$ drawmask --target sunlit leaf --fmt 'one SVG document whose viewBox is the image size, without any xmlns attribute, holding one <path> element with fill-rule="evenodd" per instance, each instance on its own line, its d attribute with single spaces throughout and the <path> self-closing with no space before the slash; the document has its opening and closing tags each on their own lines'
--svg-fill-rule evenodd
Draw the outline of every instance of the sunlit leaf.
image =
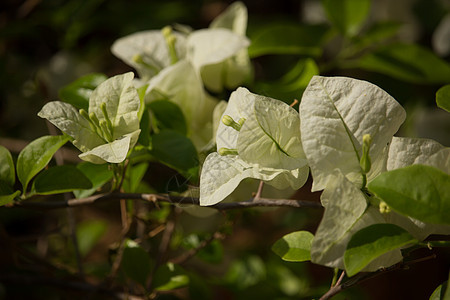
<svg viewBox="0 0 450 300">
<path fill-rule="evenodd" d="M 310 232 L 306 231 L 297 231 L 286 235 L 275 243 L 272 247 L 272 251 L 286 261 L 291 261 L 298 262 L 307 261 L 311 259 L 310 253 L 312 240 L 314 236 Z"/>
<path fill-rule="evenodd" d="M 404 215 L 412 217 L 421 221 L 436 224 L 450 224 L 450 186 L 450 175 L 447 174 L 433 167 L 422 165 L 413 165 L 407 167 L 383 173 L 370 182 L 368 186 L 370 190 L 383 200 L 394 210 Z"/>
<path fill-rule="evenodd" d="M 70 138 L 69 136 L 62 135 L 58 136 L 44 136 L 37 139 L 28 144 L 19 154 L 17 162 L 17 174 L 19 179 L 22 184 L 24 193 L 25 193 L 29 182 L 32 178 L 48 164 L 56 151 L 67 142 Z"/>
<path fill-rule="evenodd" d="M 436 96 L 436 100 L 438 107 L 439 107 L 447 111 L 448 112 L 450 112 L 450 84 L 449 84 L 442 87 L 437 91 Z"/>
<path fill-rule="evenodd" d="M 347 275 L 352 276 L 360 271 L 374 259 L 387 252 L 417 242 L 407 231 L 393 224 L 374 224 L 360 230 L 354 234 L 347 245 L 347 248 L 344 255 L 344 262 Z"/>
</svg>

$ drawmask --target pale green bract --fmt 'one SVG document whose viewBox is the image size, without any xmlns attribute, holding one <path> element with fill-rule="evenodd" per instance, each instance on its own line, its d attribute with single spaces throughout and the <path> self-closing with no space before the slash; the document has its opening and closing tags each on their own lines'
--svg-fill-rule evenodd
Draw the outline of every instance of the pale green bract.
<svg viewBox="0 0 450 300">
<path fill-rule="evenodd" d="M 137 32 L 119 39 L 115 41 L 111 48 L 111 52 L 127 64 L 135 68 L 139 75 L 142 82 L 145 82 L 157 74 L 163 69 L 171 65 L 171 62 L 169 52 L 165 38 L 160 30 L 149 30 L 145 31 Z M 186 38 L 184 34 L 178 33 L 173 33 L 177 40 L 174 46 L 179 57 L 184 57 L 186 53 Z"/>
<path fill-rule="evenodd" d="M 363 181 L 363 172 L 360 165 L 362 150 L 363 136 L 369 133 L 372 140 L 369 153 L 372 164 L 371 170 L 365 175 L 368 182 L 382 172 L 404 167 L 411 164 L 425 164 L 437 167 L 445 172 L 449 172 L 450 150 L 435 142 L 423 139 L 397 138 L 393 136 L 405 118 L 405 111 L 392 97 L 376 86 L 364 81 L 341 77 L 330 78 L 315 76 L 311 81 L 303 96 L 300 107 L 302 139 L 303 148 L 308 159 L 314 181 L 312 190 L 323 190 L 321 201 L 325 208 L 324 216 L 313 240 L 311 251 L 312 262 L 331 267 L 344 268 L 343 257 L 348 242 L 353 234 L 360 229 L 376 223 L 391 223 L 402 227 L 412 234 L 416 239 L 421 240 L 433 233 L 449 234 L 450 227 L 426 224 L 394 213 L 380 213 L 379 209 L 369 204 L 369 196 L 361 190 Z M 374 271 L 381 267 L 387 267 L 403 259 L 400 250 L 396 249 L 379 257 L 366 266 L 362 271 Z"/>
<path fill-rule="evenodd" d="M 307 180 L 309 169 L 302 148 L 300 140 L 300 122 L 296 111 L 283 102 L 251 93 L 246 88 L 239 88 L 231 94 L 227 108 L 223 115 L 236 121 L 240 120 L 244 122 L 240 130 L 225 125 L 223 121 L 218 127 L 216 141 L 219 153 L 213 153 L 208 156 L 203 166 L 200 182 L 200 204 L 205 206 L 216 204 L 229 196 L 244 178 L 252 178 L 261 180 L 278 189 L 290 188 L 299 189 Z M 220 155 L 222 149 L 231 153 Z M 257 139 L 249 139 L 250 136 L 257 136 Z"/>
<path fill-rule="evenodd" d="M 236 2 L 212 22 L 210 28 L 180 33 L 171 30 L 165 37 L 163 30 L 151 30 L 139 32 L 118 39 L 111 48 L 113 54 L 138 71 L 141 83 L 144 83 L 175 62 L 172 55 L 176 56 L 177 61 L 188 60 L 193 66 L 202 79 L 206 87 L 212 91 L 219 92 L 225 87 L 234 88 L 243 83 L 251 76 L 252 70 L 247 50 L 250 43 L 245 36 L 247 24 L 247 10 L 244 4 L 240 2 Z M 173 39 L 174 49 L 169 49 L 173 46 L 169 42 L 168 36 Z"/>
<path fill-rule="evenodd" d="M 132 85 L 134 74 L 130 72 L 125 74 L 115 76 L 101 83 L 92 93 L 89 100 L 89 111 L 82 114 L 70 104 L 58 101 L 48 102 L 37 115 L 48 120 L 62 131 L 73 138 L 72 143 L 83 152 L 79 157 L 83 160 L 98 164 L 105 163 L 119 163 L 125 160 L 127 153 L 136 143 L 140 132 L 138 114 L 140 102 L 136 89 Z"/>
<path fill-rule="evenodd" d="M 406 115 L 405 111 L 397 101 L 380 88 L 368 82 L 344 77 L 328 77 L 314 76 L 305 91 L 301 100 L 300 109 L 302 140 L 303 147 L 311 167 L 311 172 L 314 180 L 312 190 L 316 191 L 324 189 L 327 185 L 327 181 L 331 179 L 333 171 L 337 168 L 352 182 L 361 184 L 362 180 L 360 163 L 363 135 L 370 134 L 372 141 L 369 154 L 372 161 L 372 168 L 368 175 L 370 179 L 381 170 L 384 164 L 386 147 L 405 119 Z"/>
</svg>

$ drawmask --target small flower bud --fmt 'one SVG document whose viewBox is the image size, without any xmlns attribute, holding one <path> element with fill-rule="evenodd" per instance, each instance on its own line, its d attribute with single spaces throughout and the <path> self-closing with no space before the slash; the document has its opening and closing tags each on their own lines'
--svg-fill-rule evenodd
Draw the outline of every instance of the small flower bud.
<svg viewBox="0 0 450 300">
<path fill-rule="evenodd" d="M 80 109 L 79 112 L 82 117 L 89 121 L 90 121 L 90 119 L 89 115 L 86 110 L 82 109 Z"/>
<path fill-rule="evenodd" d="M 240 131 L 242 125 L 239 123 L 235 122 L 233 118 L 232 117 L 228 115 L 224 115 L 222 119 L 222 123 L 227 126 L 231 127 L 238 131 Z M 242 118 L 239 120 L 241 123 Z M 245 122 L 245 119 L 244 120 Z M 242 123 L 243 125 L 243 122 Z"/>
<path fill-rule="evenodd" d="M 381 201 L 379 205 L 379 210 L 381 214 L 386 214 L 390 213 L 391 209 L 390 208 L 387 204 L 386 202 L 382 201 Z"/>
<path fill-rule="evenodd" d="M 223 156 L 228 155 L 238 155 L 237 149 L 221 148 L 219 149 L 218 150 L 219 155 Z"/>
</svg>

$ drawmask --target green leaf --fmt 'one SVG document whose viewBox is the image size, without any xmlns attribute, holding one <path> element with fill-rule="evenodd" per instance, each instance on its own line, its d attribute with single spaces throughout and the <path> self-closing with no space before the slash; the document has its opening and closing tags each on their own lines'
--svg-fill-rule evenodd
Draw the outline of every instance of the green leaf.
<svg viewBox="0 0 450 300">
<path fill-rule="evenodd" d="M 135 192 L 147 170 L 148 166 L 148 163 L 141 163 L 136 165 L 130 166 L 128 166 L 122 188 L 123 188 L 125 192 Z"/>
<path fill-rule="evenodd" d="M 286 261 L 299 262 L 307 261 L 311 259 L 310 253 L 313 236 L 313 234 L 307 231 L 296 231 L 298 232 L 293 232 L 286 235 L 275 243 L 272 247 L 272 251 Z"/>
<path fill-rule="evenodd" d="M 186 275 L 184 270 L 180 267 L 171 263 L 168 263 L 160 267 L 159 267 L 155 273 L 153 283 L 155 290 L 162 291 L 167 291 L 183 287 L 189 284 L 189 277 Z"/>
<path fill-rule="evenodd" d="M 447 111 L 448 112 L 450 112 L 450 84 L 449 84 L 442 87 L 437 91 L 436 96 L 436 102 L 438 106 L 439 107 Z"/>
<path fill-rule="evenodd" d="M 156 124 L 159 129 L 172 129 L 184 135 L 187 135 L 187 130 L 186 121 L 182 111 L 178 105 L 172 102 L 163 100 L 159 100 L 148 103 L 148 107 L 153 114 L 153 116 L 156 120 Z"/>
<path fill-rule="evenodd" d="M 78 223 L 76 231 L 77 241 L 78 239 L 78 245 L 81 256 L 86 256 L 90 252 L 100 239 L 107 230 L 107 224 L 105 221 L 95 220 L 88 220 L 90 221 L 85 221 Z"/>
<path fill-rule="evenodd" d="M 251 36 L 252 43 L 248 49 L 249 55 L 252 58 L 264 55 L 275 54 L 293 54 L 313 56 L 319 56 L 322 52 L 321 46 L 327 37 L 328 27 L 321 25 L 270 25 L 259 30 Z"/>
<path fill-rule="evenodd" d="M 15 183 L 15 169 L 13 160 L 11 154 L 8 149 L 2 146 L 0 146 L 0 180 L 3 181 L 12 187 Z"/>
<path fill-rule="evenodd" d="M 448 280 L 442 284 L 437 287 L 432 294 L 429 299 L 430 300 L 448 300 L 450 299 L 449 294 L 450 296 L 450 293 L 446 293 L 446 289 L 448 292 Z"/>
<path fill-rule="evenodd" d="M 189 174 L 193 179 L 198 178 L 198 167 L 199 163 L 196 149 L 190 139 L 178 132 L 173 130 L 166 129 L 159 132 L 159 133 L 152 136 L 152 146 L 150 153 L 161 162 L 185 174 Z"/>
<path fill-rule="evenodd" d="M 77 169 L 81 171 L 84 175 L 84 176 L 88 178 L 92 184 L 92 188 L 80 190 L 75 190 L 73 192 L 77 198 L 82 198 L 90 196 L 105 184 L 111 180 L 113 176 L 113 172 L 109 168 L 108 164 L 95 164 L 87 162 L 83 162 L 77 165 Z"/>
<path fill-rule="evenodd" d="M 385 201 L 391 208 L 399 213 L 416 219 L 425 222 L 435 224 L 450 224 L 450 176 L 434 167 L 423 165 L 413 165 L 410 166 L 382 173 L 368 184 L 368 188 L 381 199 Z"/>
<path fill-rule="evenodd" d="M 59 98 L 63 101 L 70 104 L 79 109 L 85 109 L 87 112 L 89 105 L 89 98 L 93 90 L 101 83 L 107 79 L 106 75 L 98 73 L 92 73 L 79 78 L 70 84 L 65 86 L 59 90 Z"/>
<path fill-rule="evenodd" d="M 2 180 L 0 180 L 0 206 L 13 203 L 15 198 L 20 195 L 20 191 L 16 191 L 14 192 L 13 188 L 6 182 Z"/>
<path fill-rule="evenodd" d="M 363 24 L 370 10 L 371 0 L 322 0 L 322 3 L 328 18 L 339 31 L 343 34 L 347 36 L 352 36 L 356 35 Z"/>
<path fill-rule="evenodd" d="M 142 117 L 140 121 L 140 127 L 141 131 L 138 139 L 138 143 L 146 147 L 150 147 L 150 136 L 151 126 L 150 113 L 146 108 L 142 115 Z"/>
<path fill-rule="evenodd" d="M 44 171 L 37 176 L 33 183 L 32 190 L 35 193 L 44 195 L 62 193 L 72 191 L 78 189 L 88 189 L 92 188 L 92 184 L 90 180 L 78 169 L 74 166 L 68 165 L 58 166 L 52 167 Z"/>
<path fill-rule="evenodd" d="M 17 162 L 17 175 L 23 187 L 23 191 L 25 194 L 29 181 L 48 164 L 56 151 L 68 141 L 71 137 L 64 135 L 58 136 L 43 136 L 33 141 L 24 148 L 19 154 Z"/>
<path fill-rule="evenodd" d="M 381 48 L 362 57 L 359 61 L 359 67 L 371 71 L 380 73 L 402 80 L 413 83 L 444 84 L 448 83 L 450 79 L 450 64 L 438 57 L 431 51 L 418 45 L 408 44 L 392 44 Z"/>
<path fill-rule="evenodd" d="M 151 272 L 152 268 L 152 263 L 150 257 L 146 251 L 135 242 L 131 240 L 126 240 L 121 265 L 122 269 L 128 277 L 145 287 L 147 279 Z M 155 277 L 156 280 L 156 274 Z"/>
<path fill-rule="evenodd" d="M 297 63 L 291 70 L 278 80 L 273 82 L 257 82 L 256 90 L 266 94 L 271 97 L 282 100 L 289 104 L 295 99 L 299 99 L 312 77 L 319 74 L 319 70 L 313 59 L 300 59 Z"/>
<path fill-rule="evenodd" d="M 344 255 L 344 262 L 346 271 L 348 276 L 352 276 L 359 272 L 373 260 L 383 254 L 406 245 L 419 242 L 411 236 L 405 229 L 393 224 L 375 224 L 360 230 L 354 234 L 347 245 L 347 248 Z"/>
</svg>

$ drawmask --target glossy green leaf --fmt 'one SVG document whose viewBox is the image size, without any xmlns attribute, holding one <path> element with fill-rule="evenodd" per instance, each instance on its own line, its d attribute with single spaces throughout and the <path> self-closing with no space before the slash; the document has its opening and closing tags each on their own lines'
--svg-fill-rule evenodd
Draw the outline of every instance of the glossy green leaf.
<svg viewBox="0 0 450 300">
<path fill-rule="evenodd" d="M 347 248 L 344 255 L 344 262 L 346 271 L 348 276 L 352 276 L 359 272 L 373 260 L 383 254 L 395 249 L 418 242 L 404 229 L 393 224 L 374 224 L 360 230 L 354 234 L 347 245 Z"/>
<path fill-rule="evenodd" d="M 86 256 L 94 247 L 99 241 L 103 235 L 107 230 L 107 224 L 105 221 L 97 220 L 87 220 L 89 221 L 84 221 L 77 224 L 76 233 L 77 238 L 78 242 L 78 247 L 81 255 Z"/>
<path fill-rule="evenodd" d="M 381 174 L 368 184 L 368 188 L 381 199 L 385 201 L 391 208 L 399 213 L 416 219 L 425 222 L 435 224 L 450 224 L 450 175 L 449 175 L 434 167 L 423 165 L 413 165 L 407 167 L 386 172 Z"/>
<path fill-rule="evenodd" d="M 187 135 L 187 130 L 186 121 L 182 111 L 178 105 L 172 102 L 163 100 L 151 101 L 147 106 L 151 111 L 153 116 L 156 120 L 156 126 L 160 129 L 172 129 L 184 135 Z"/>
<path fill-rule="evenodd" d="M 150 275 L 152 268 L 152 263 L 149 254 L 140 246 L 135 242 L 131 240 L 127 240 L 125 243 L 125 246 L 121 263 L 121 267 L 127 276 L 128 277 L 145 287 L 149 275 Z"/>
<path fill-rule="evenodd" d="M 70 165 L 64 165 L 48 168 L 50 169 L 45 170 L 36 177 L 33 183 L 32 192 L 45 195 L 52 194 L 62 193 L 71 191 L 79 189 L 88 189 L 92 188 L 92 184 L 90 180 L 78 169 L 74 166 Z"/>
<path fill-rule="evenodd" d="M 437 91 L 436 96 L 436 102 L 438 106 L 439 107 L 447 111 L 448 112 L 450 112 L 450 84 L 449 84 L 442 87 Z"/>
<path fill-rule="evenodd" d="M 449 82 L 450 78 L 450 64 L 437 56 L 429 50 L 420 46 L 411 44 L 392 44 L 381 48 L 362 57 L 359 61 L 359 67 L 371 71 L 380 73 L 402 80 L 413 83 L 445 84 Z"/>
<path fill-rule="evenodd" d="M 163 163 L 183 173 L 193 176 L 193 179 L 198 178 L 198 167 L 199 163 L 196 149 L 191 140 L 177 131 L 166 129 L 167 130 L 162 130 L 157 134 L 152 135 L 152 146 L 150 152 L 154 157 Z"/>
<path fill-rule="evenodd" d="M 95 164 L 88 162 L 83 162 L 77 165 L 77 169 L 81 171 L 84 175 L 86 177 L 90 180 L 92 184 L 92 188 L 72 191 L 77 198 L 82 198 L 90 196 L 94 193 L 105 184 L 112 179 L 113 175 L 112 171 L 107 164 Z"/>
<path fill-rule="evenodd" d="M 321 25 L 270 25 L 259 30 L 250 37 L 252 42 L 248 50 L 250 58 L 252 58 L 264 55 L 275 54 L 293 54 L 313 56 L 319 56 L 322 52 L 321 46 L 327 37 L 328 27 Z"/>
<path fill-rule="evenodd" d="M 272 247 L 272 251 L 286 261 L 290 261 L 297 262 L 307 261 L 311 259 L 310 253 L 313 236 L 313 234 L 307 231 L 296 231 L 298 232 L 293 232 L 286 235 L 275 243 Z"/>
<path fill-rule="evenodd" d="M 63 101 L 72 105 L 78 109 L 85 109 L 87 112 L 89 105 L 89 98 L 95 88 L 101 83 L 107 79 L 106 75 L 98 73 L 92 73 L 79 78 L 73 82 L 65 86 L 59 90 L 59 98 Z"/>
<path fill-rule="evenodd" d="M 67 142 L 70 138 L 69 136 L 62 135 L 58 136 L 44 136 L 37 139 L 28 144 L 19 154 L 17 162 L 17 174 L 19 179 L 22 184 L 24 193 L 25 193 L 29 182 L 32 178 L 48 164 L 56 151 Z"/>
<path fill-rule="evenodd" d="M 12 187 L 15 183 L 15 168 L 13 160 L 11 154 L 8 149 L 2 146 L 0 146 L 0 180 L 3 181 Z"/>
<path fill-rule="evenodd" d="M 429 299 L 430 300 L 449 300 L 450 298 L 450 293 L 448 287 L 448 280 L 442 284 L 437 287 L 432 294 Z"/>
<path fill-rule="evenodd" d="M 343 34 L 347 36 L 352 36 L 356 35 L 363 24 L 370 10 L 371 2 L 370 0 L 322 0 L 322 3 L 328 18 L 339 31 Z"/>
<path fill-rule="evenodd" d="M 189 284 L 189 278 L 186 274 L 184 270 L 180 267 L 171 263 L 168 263 L 160 267 L 159 267 L 155 273 L 153 283 L 155 290 L 162 291 L 167 291 L 183 287 Z"/>
</svg>

